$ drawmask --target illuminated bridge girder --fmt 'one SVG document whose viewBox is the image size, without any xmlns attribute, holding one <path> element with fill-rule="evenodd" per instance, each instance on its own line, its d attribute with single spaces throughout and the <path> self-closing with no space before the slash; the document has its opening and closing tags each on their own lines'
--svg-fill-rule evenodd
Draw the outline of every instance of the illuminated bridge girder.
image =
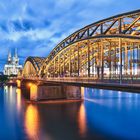
<svg viewBox="0 0 140 140">
<path fill-rule="evenodd" d="M 56 54 L 68 46 L 79 41 L 85 40 L 93 38 L 104 38 L 115 37 L 136 38 L 140 39 L 140 10 L 139 10 L 131 12 L 122 14 L 112 17 L 102 20 L 87 26 L 77 31 L 59 43 L 53 50 L 47 58 L 46 61 L 49 61 L 53 59 Z"/>
<path fill-rule="evenodd" d="M 126 79 L 130 79 L 132 80 L 136 78 L 137 80 L 140 76 L 140 10 L 130 12 L 111 17 L 97 22 L 87 26 L 75 32 L 71 35 L 66 38 L 62 41 L 56 46 L 45 60 L 41 64 L 39 68 L 34 65 L 37 74 L 41 77 L 45 78 L 52 77 L 50 78 L 61 77 L 83 77 L 97 79 L 101 80 L 108 79 L 117 79 L 121 80 Z"/>
<path fill-rule="evenodd" d="M 28 57 L 25 62 L 23 70 L 22 75 L 26 77 L 32 77 L 30 76 L 34 77 L 32 76 L 38 76 L 39 71 L 41 66 L 42 66 L 42 64 L 45 60 L 45 58 L 41 57 Z"/>
<path fill-rule="evenodd" d="M 107 39 L 97 39 L 85 40 L 74 44 L 66 48 L 55 56 L 53 60 L 48 64 L 46 66 L 44 70 L 46 77 L 92 77 L 95 79 L 127 79 L 138 78 L 140 75 L 140 60 L 140 47 L 140 40 L 129 39 L 115 38 L 109 38 Z"/>
</svg>

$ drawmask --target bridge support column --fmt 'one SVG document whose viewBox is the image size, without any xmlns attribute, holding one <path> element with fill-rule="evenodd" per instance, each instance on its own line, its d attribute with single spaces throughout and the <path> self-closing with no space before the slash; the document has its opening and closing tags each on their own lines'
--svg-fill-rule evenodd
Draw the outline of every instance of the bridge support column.
<svg viewBox="0 0 140 140">
<path fill-rule="evenodd" d="M 30 83 L 25 80 L 19 80 L 15 81 L 17 82 L 17 88 L 21 89 L 21 91 L 24 97 L 28 99 L 30 98 Z"/>
<path fill-rule="evenodd" d="M 81 87 L 68 85 L 54 84 L 45 84 L 41 82 L 36 82 L 24 81 L 23 79 L 21 86 L 22 92 L 24 96 L 25 97 L 30 100 L 32 101 L 45 100 L 51 100 L 64 99 L 68 100 L 67 99 L 77 100 L 81 99 Z"/>
<path fill-rule="evenodd" d="M 72 99 L 78 100 L 76 99 L 81 99 L 81 87 L 71 86 L 48 86 L 42 85 L 40 86 L 39 84 L 39 86 L 35 84 L 31 84 L 33 85 L 30 88 L 30 100 L 36 101 L 39 100 L 50 100 L 51 98 L 51 100 L 55 99 L 53 100 L 60 99 L 70 99 L 74 100 Z"/>
<path fill-rule="evenodd" d="M 52 99 L 50 100 L 56 99 L 54 100 L 59 99 L 81 99 L 81 87 L 73 86 L 56 86 L 40 85 L 32 84 L 30 88 L 30 100 L 36 101 L 39 100 L 47 100 Z"/>
<path fill-rule="evenodd" d="M 39 85 L 33 84 L 30 88 L 30 100 L 36 101 L 39 100 L 47 100 L 52 99 L 50 100 L 57 99 L 64 99 L 65 97 L 62 91 L 62 87 L 60 86 L 53 86 L 43 85 Z"/>
<path fill-rule="evenodd" d="M 17 87 L 20 88 L 21 88 L 22 84 L 21 80 L 17 80 L 16 83 L 17 83 Z"/>
<path fill-rule="evenodd" d="M 66 99 L 81 99 L 81 87 L 73 86 L 66 85 L 64 86 L 63 87 L 63 92 L 65 93 L 66 97 Z"/>
</svg>

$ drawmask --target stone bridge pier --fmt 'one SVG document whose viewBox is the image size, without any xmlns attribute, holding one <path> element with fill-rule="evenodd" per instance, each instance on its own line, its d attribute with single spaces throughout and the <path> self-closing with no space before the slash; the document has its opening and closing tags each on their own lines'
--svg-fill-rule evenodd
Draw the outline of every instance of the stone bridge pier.
<svg viewBox="0 0 140 140">
<path fill-rule="evenodd" d="M 18 88 L 21 88 L 23 95 L 29 99 L 33 101 L 44 100 L 49 100 L 66 99 L 66 100 L 69 99 L 73 100 L 80 99 L 81 99 L 81 87 L 74 86 L 61 84 L 45 83 L 39 81 L 37 82 L 31 81 L 33 82 L 29 81 L 25 81 L 24 80 L 20 81 L 17 81 L 17 84 Z"/>
<path fill-rule="evenodd" d="M 30 88 L 30 100 L 35 100 L 33 101 L 42 100 L 51 100 L 55 99 L 53 100 L 62 99 L 81 99 L 81 88 L 79 87 L 73 86 L 57 85 L 51 84 L 53 85 L 49 84 L 32 84 Z"/>
</svg>

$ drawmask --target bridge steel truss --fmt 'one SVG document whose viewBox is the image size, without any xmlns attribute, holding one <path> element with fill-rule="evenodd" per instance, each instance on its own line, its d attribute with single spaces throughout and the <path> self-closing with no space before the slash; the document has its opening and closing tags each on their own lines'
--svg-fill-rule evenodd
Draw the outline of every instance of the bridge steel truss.
<svg viewBox="0 0 140 140">
<path fill-rule="evenodd" d="M 22 76 L 28 77 L 37 76 L 38 76 L 38 73 L 42 64 L 45 60 L 45 58 L 43 57 L 28 57 L 25 62 L 24 64 L 23 73 L 22 71 Z"/>
<path fill-rule="evenodd" d="M 107 79 L 116 79 L 120 80 L 125 79 L 138 79 L 140 76 L 140 10 L 130 12 L 111 17 L 97 22 L 87 26 L 77 31 L 65 39 L 57 45 L 46 59 L 42 65 L 39 71 L 39 75 L 42 77 L 81 77 L 85 77 L 102 80 Z"/>
</svg>

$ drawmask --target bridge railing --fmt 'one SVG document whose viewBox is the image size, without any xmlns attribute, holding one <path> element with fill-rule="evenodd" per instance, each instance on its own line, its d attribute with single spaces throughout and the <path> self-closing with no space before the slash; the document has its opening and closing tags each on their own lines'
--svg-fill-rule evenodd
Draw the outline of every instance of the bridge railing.
<svg viewBox="0 0 140 140">
<path fill-rule="evenodd" d="M 87 83 L 91 83 L 89 84 L 95 83 L 100 84 L 104 83 L 108 83 L 109 85 L 109 83 L 114 84 L 138 84 L 140 83 L 140 79 L 132 79 L 134 80 L 130 79 L 124 79 L 120 81 L 119 77 L 117 80 L 117 78 L 115 79 L 103 79 L 103 80 L 91 77 L 66 77 L 62 78 L 58 77 L 59 78 L 47 78 L 43 80 L 49 81 L 64 82 L 74 83 L 72 82 L 77 83 L 84 83 L 82 84 Z"/>
<path fill-rule="evenodd" d="M 92 77 L 49 77 L 45 78 L 37 77 L 27 76 L 29 77 L 20 77 L 20 79 L 23 79 L 37 81 L 52 82 L 52 81 L 55 82 L 70 83 L 75 83 L 79 84 L 77 83 L 88 84 L 93 84 L 91 83 L 96 84 L 96 83 L 99 84 L 104 84 L 102 83 L 111 84 L 138 84 L 139 86 L 140 82 L 140 79 L 124 79 L 120 81 L 120 79 L 119 78 L 113 79 L 99 79 Z"/>
</svg>

